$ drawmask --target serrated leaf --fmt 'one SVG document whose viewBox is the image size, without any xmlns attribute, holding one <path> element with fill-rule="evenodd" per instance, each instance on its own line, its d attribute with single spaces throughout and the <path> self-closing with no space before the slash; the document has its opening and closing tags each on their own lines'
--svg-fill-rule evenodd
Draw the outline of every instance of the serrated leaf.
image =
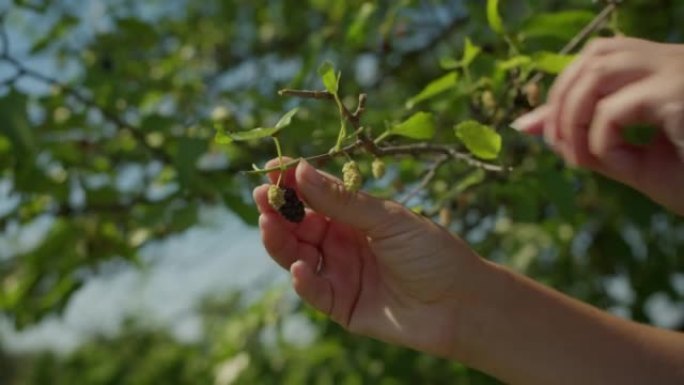
<svg viewBox="0 0 684 385">
<path fill-rule="evenodd" d="M 473 120 L 469 120 L 458 124 L 455 128 L 455 134 L 464 144 L 469 151 L 478 158 L 485 159 L 495 159 L 501 150 L 502 142 L 501 136 L 495 130 L 490 127 Z"/>
<path fill-rule="evenodd" d="M 318 72 L 327 91 L 333 94 L 337 94 L 339 87 L 339 77 L 336 73 L 334 65 L 330 62 L 326 61 L 319 67 Z"/>
<path fill-rule="evenodd" d="M 434 135 L 436 130 L 432 114 L 424 112 L 417 112 L 403 122 L 390 128 L 389 133 L 392 135 L 397 135 L 419 140 L 424 140 L 431 139 Z"/>
<path fill-rule="evenodd" d="M 259 127 L 248 131 L 238 132 L 226 132 L 225 137 L 229 139 L 225 142 L 218 142 L 222 144 L 229 143 L 235 141 L 244 141 L 255 140 L 273 136 L 273 135 L 279 131 L 279 129 L 275 127 L 269 128 L 263 128 Z M 219 140 L 217 137 L 217 141 Z"/>
<path fill-rule="evenodd" d="M 280 130 L 290 125 L 292 121 L 292 118 L 296 115 L 299 110 L 299 108 L 294 108 L 286 113 L 276 124 L 275 127 L 276 129 Z"/>
<path fill-rule="evenodd" d="M 566 55 L 549 52 L 538 52 L 533 56 L 532 60 L 536 69 L 551 74 L 560 74 L 574 59 L 576 55 Z"/>
<path fill-rule="evenodd" d="M 458 72 L 451 72 L 443 76 L 430 82 L 419 94 L 410 99 L 406 103 L 406 108 L 411 109 L 417 104 L 449 90 L 456 86 L 458 79 Z"/>
<path fill-rule="evenodd" d="M 275 136 L 283 129 L 291 124 L 293 118 L 300 108 L 294 108 L 286 113 L 276 124 L 275 127 L 261 128 L 263 127 L 256 128 L 248 131 L 238 132 L 225 132 L 221 124 L 216 125 L 217 132 L 215 136 L 215 142 L 221 144 L 229 144 L 235 141 L 244 141 L 255 140 Z"/>
<path fill-rule="evenodd" d="M 487 17 L 488 23 L 491 29 L 498 34 L 504 34 L 504 28 L 502 19 L 499 13 L 499 0 L 487 0 Z"/>
</svg>

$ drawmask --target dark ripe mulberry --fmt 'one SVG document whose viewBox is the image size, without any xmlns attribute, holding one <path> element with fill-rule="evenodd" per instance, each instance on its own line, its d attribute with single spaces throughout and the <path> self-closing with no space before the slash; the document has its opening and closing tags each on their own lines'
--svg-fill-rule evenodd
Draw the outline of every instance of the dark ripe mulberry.
<svg viewBox="0 0 684 385">
<path fill-rule="evenodd" d="M 285 202 L 279 209 L 279 211 L 284 218 L 291 222 L 298 223 L 303 220 L 305 215 L 305 211 L 304 206 L 302 202 L 298 197 L 294 189 L 285 187 L 284 190 L 284 196 Z"/>
</svg>

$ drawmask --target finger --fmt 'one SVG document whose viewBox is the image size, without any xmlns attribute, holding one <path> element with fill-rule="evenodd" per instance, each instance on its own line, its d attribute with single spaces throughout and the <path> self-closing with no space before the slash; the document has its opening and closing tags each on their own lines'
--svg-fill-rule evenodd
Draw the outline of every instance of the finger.
<svg viewBox="0 0 684 385">
<path fill-rule="evenodd" d="M 672 144 L 673 144 L 677 151 L 681 161 L 684 162 L 684 106 L 680 103 L 674 102 L 672 103 L 668 103 L 663 106 L 663 110 L 664 130 L 667 137 Z"/>
<path fill-rule="evenodd" d="M 325 278 L 315 274 L 315 265 L 310 265 L 303 261 L 296 261 L 290 268 L 293 286 L 298 295 L 311 306 L 327 315 L 331 315 L 333 308 L 333 290 L 331 284 Z"/>
<path fill-rule="evenodd" d="M 599 101 L 596 106 L 596 111 L 589 132 L 589 150 L 596 158 L 601 159 L 614 148 L 622 146 L 624 142 L 622 135 L 623 127 L 634 124 L 651 124 L 657 126 L 662 126 L 662 120 L 658 113 L 661 103 L 660 96 L 663 91 L 662 85 L 654 81 L 643 81 L 625 86 L 619 91 Z"/>
<path fill-rule="evenodd" d="M 595 104 L 603 97 L 613 93 L 625 86 L 646 76 L 649 71 L 650 63 L 643 56 L 629 51 L 609 54 L 605 55 L 590 63 L 586 64 L 576 83 L 565 95 L 560 101 L 560 129 L 563 140 L 563 146 L 562 150 L 566 160 L 575 165 L 587 165 L 592 158 L 587 147 L 587 132 L 593 116 Z"/>
<path fill-rule="evenodd" d="M 392 202 L 379 199 L 361 192 L 348 192 L 338 179 L 320 173 L 305 161 L 301 161 L 296 170 L 297 187 L 310 207 L 315 211 L 332 219 L 336 220 L 360 230 L 370 236 L 383 236 L 379 233 L 387 230 L 394 224 L 409 220 L 413 216 L 404 207 Z"/>
<path fill-rule="evenodd" d="M 281 266 L 287 270 L 297 260 L 303 260 L 315 266 L 321 257 L 319 249 L 314 245 L 299 240 L 293 232 L 284 227 L 281 219 L 277 214 L 261 214 L 259 221 L 263 243 L 269 255 Z"/>
<path fill-rule="evenodd" d="M 268 202 L 268 190 L 270 185 L 266 184 L 262 185 L 257 187 L 253 191 L 253 199 L 257 206 L 258 212 L 264 213 L 277 212 Z"/>
<path fill-rule="evenodd" d="M 286 170 L 283 174 L 281 181 L 281 186 L 285 186 L 287 187 L 294 188 L 296 184 L 294 174 L 295 170 L 293 167 Z M 268 177 L 272 184 L 276 184 L 281 174 L 281 171 L 273 171 L 268 173 Z M 265 169 L 274 168 L 280 166 L 280 162 L 278 158 L 269 160 L 265 165 Z M 282 161 L 284 165 L 293 161 L 293 159 L 289 157 L 283 157 Z"/>
<path fill-rule="evenodd" d="M 275 213 L 265 213 L 260 216 L 259 221 L 259 225 L 262 237 L 262 241 L 267 252 L 281 267 L 287 269 L 297 260 L 298 248 L 298 242 L 292 231 L 284 227 Z"/>
<path fill-rule="evenodd" d="M 308 209 L 307 209 L 303 220 L 299 223 L 293 223 L 286 220 L 269 204 L 267 195 L 268 185 L 263 185 L 256 188 L 253 193 L 254 199 L 261 213 L 272 213 L 277 216 L 281 226 L 294 233 L 297 238 L 302 241 L 313 245 L 317 245 L 321 243 L 328 226 L 328 222 L 326 218 Z"/>
<path fill-rule="evenodd" d="M 549 111 L 548 105 L 542 105 L 534 110 L 523 115 L 517 118 L 511 125 L 515 130 L 531 135 L 543 135 L 545 121 Z"/>
<path fill-rule="evenodd" d="M 559 129 L 561 116 L 561 101 L 576 82 L 585 65 L 594 61 L 598 57 L 612 52 L 624 50 L 635 50 L 648 43 L 638 39 L 619 37 L 621 38 L 601 38 L 595 39 L 588 43 L 581 52 L 576 60 L 571 63 L 555 81 L 549 92 L 548 103 L 550 106 L 550 111 L 545 125 L 544 136 L 547 143 L 559 146 L 563 140 L 561 133 Z"/>
</svg>

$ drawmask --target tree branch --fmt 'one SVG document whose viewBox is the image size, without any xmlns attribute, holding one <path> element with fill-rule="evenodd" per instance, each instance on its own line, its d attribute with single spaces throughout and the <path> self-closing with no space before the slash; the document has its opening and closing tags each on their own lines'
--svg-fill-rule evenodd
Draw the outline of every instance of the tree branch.
<svg viewBox="0 0 684 385">
<path fill-rule="evenodd" d="M 357 150 L 361 148 L 377 157 L 397 155 L 411 155 L 415 156 L 435 154 L 458 161 L 492 172 L 505 172 L 511 169 L 478 160 L 468 153 L 461 152 L 450 146 L 427 143 L 393 146 L 381 146 L 377 144 L 363 132 L 363 128 L 360 123 L 360 118 L 365 109 L 367 94 L 361 94 L 356 112 L 352 113 L 343 104 L 342 113 L 355 129 L 358 140 L 339 151 L 319 155 L 304 159 L 313 161 L 327 159 Z M 326 91 L 284 89 L 279 91 L 279 95 L 320 100 L 336 101 L 334 96 Z M 252 174 L 276 171 L 281 168 L 258 170 L 247 172 Z M 295 160 L 285 165 L 286 168 L 295 166 L 300 160 Z"/>
<path fill-rule="evenodd" d="M 617 2 L 615 1 L 609 1 L 608 3 L 599 14 L 565 45 L 558 53 L 563 55 L 568 54 L 578 48 L 583 41 L 598 30 L 602 26 L 618 7 Z M 538 83 L 545 77 L 545 73 L 541 72 L 537 72 L 530 80 L 528 83 Z"/>
<path fill-rule="evenodd" d="M 410 200 L 416 196 L 423 190 L 433 181 L 436 176 L 438 171 L 450 158 L 450 156 L 442 155 L 431 165 L 425 175 L 422 179 L 419 185 L 415 187 L 404 197 L 399 202 L 404 205 L 408 203 Z"/>
</svg>

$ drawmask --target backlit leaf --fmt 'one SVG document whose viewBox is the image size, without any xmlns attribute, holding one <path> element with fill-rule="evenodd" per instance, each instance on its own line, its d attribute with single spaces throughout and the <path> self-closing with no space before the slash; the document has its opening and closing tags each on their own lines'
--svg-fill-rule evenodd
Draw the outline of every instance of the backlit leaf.
<svg viewBox="0 0 684 385">
<path fill-rule="evenodd" d="M 392 127 L 389 131 L 391 135 L 398 135 L 419 140 L 424 140 L 431 139 L 434 135 L 436 130 L 432 114 L 424 112 L 417 112 L 405 121 Z"/>
<path fill-rule="evenodd" d="M 498 34 L 503 34 L 504 32 L 503 22 L 499 13 L 498 4 L 499 6 L 499 0 L 487 0 L 487 18 L 489 25 L 492 30 Z"/>
<path fill-rule="evenodd" d="M 318 72 L 327 91 L 333 94 L 337 94 L 339 87 L 339 76 L 336 72 L 334 65 L 330 62 L 326 61 L 319 67 Z"/>
<path fill-rule="evenodd" d="M 456 86 L 458 79 L 458 72 L 451 72 L 431 82 L 420 92 L 420 93 L 406 102 L 406 108 L 412 109 L 417 104 L 452 89 Z"/>
<path fill-rule="evenodd" d="M 469 120 L 458 124 L 455 129 L 456 136 L 463 142 L 467 149 L 477 157 L 483 159 L 495 159 L 498 155 L 502 146 L 502 141 L 501 137 L 495 130 L 488 126 L 482 124 L 473 120 Z"/>
</svg>

